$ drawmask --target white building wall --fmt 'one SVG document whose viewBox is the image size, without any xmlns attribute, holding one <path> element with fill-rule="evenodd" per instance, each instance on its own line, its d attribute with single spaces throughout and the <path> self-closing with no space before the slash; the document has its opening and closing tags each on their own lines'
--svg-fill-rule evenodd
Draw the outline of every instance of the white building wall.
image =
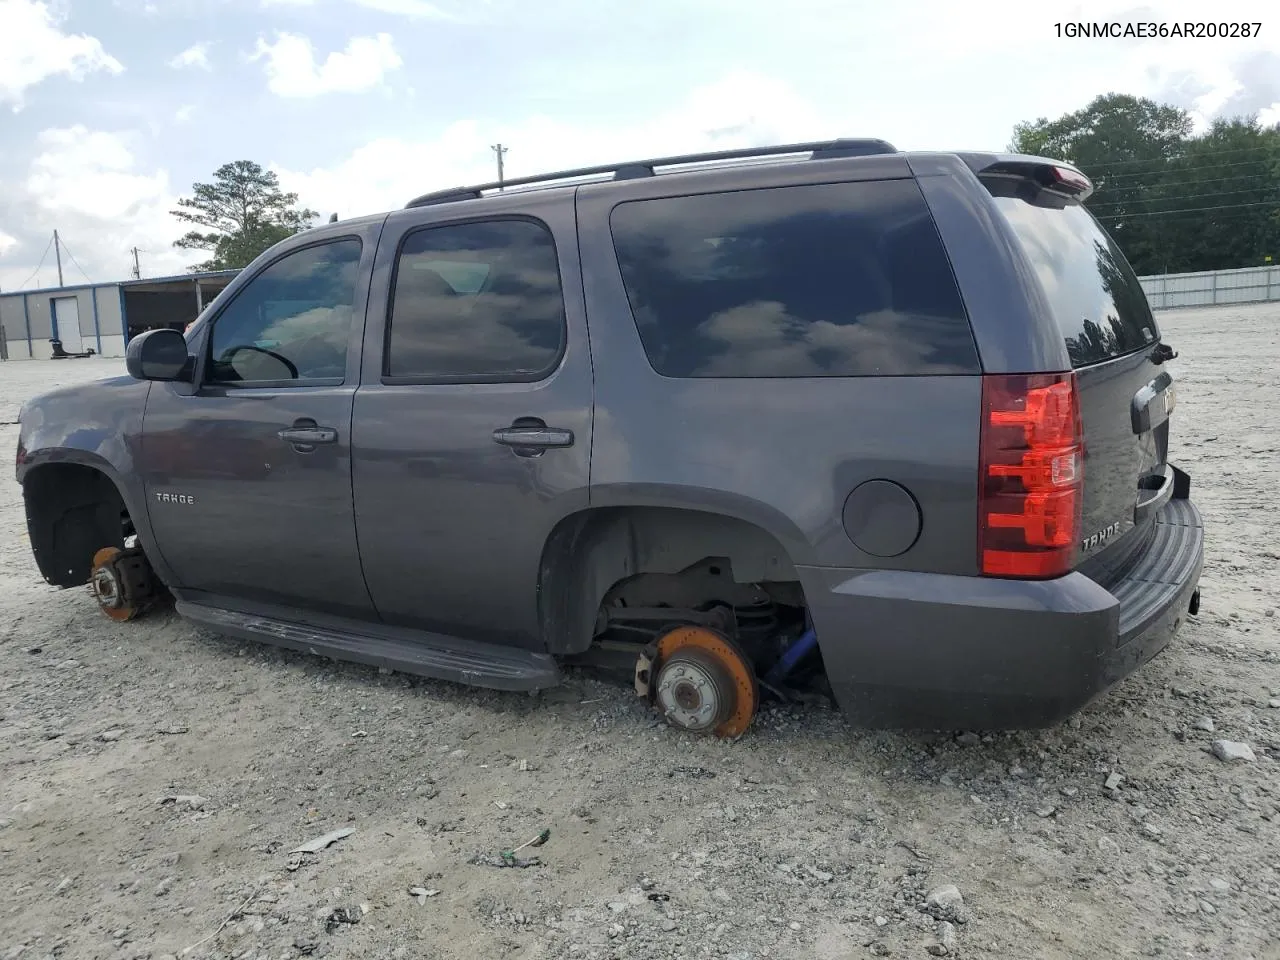
<svg viewBox="0 0 1280 960">
<path fill-rule="evenodd" d="M 1139 278 L 1152 309 L 1161 309 L 1275 301 L 1280 299 L 1280 264 L 1231 270 L 1198 272 L 1151 276 Z"/>
</svg>

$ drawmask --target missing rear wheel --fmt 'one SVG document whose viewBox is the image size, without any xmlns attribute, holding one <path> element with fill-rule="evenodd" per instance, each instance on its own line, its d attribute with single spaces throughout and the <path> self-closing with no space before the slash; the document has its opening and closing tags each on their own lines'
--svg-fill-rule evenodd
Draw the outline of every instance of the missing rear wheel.
<svg viewBox="0 0 1280 960">
<path fill-rule="evenodd" d="M 652 692 L 655 703 L 672 725 L 694 733 L 711 733 L 719 737 L 736 737 L 746 730 L 754 716 L 759 702 L 758 687 L 751 661 L 734 642 L 718 632 L 700 626 L 686 626 L 669 630 L 657 643 L 656 670 L 653 674 Z"/>
</svg>

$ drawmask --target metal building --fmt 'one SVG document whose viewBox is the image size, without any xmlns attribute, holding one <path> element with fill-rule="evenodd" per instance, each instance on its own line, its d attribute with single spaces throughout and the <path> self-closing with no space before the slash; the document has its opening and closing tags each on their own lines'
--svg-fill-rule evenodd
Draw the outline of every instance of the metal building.
<svg viewBox="0 0 1280 960">
<path fill-rule="evenodd" d="M 97 356 L 122 357 L 129 338 L 152 328 L 169 327 L 180 330 L 197 317 L 206 305 L 239 273 L 237 269 L 158 278 L 13 292 L 0 292 L 0 360 L 51 359 L 54 350 L 52 341 L 57 338 L 66 354 L 77 354 L 92 350 Z"/>
<path fill-rule="evenodd" d="M 1140 277 L 1140 282 L 1153 310 L 1183 307 L 1201 307 L 1231 304 L 1280 301 L 1280 266 L 1265 265 L 1253 267 L 1213 271 L 1203 271 Z"/>
</svg>

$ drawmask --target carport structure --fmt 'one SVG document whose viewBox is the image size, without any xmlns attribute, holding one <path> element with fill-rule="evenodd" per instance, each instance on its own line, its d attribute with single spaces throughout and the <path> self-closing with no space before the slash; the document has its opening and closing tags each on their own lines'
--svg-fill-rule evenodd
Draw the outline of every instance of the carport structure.
<svg viewBox="0 0 1280 960">
<path fill-rule="evenodd" d="M 168 327 L 181 330 L 198 317 L 208 303 L 229 284 L 239 271 L 231 270 L 189 275 L 185 277 L 127 281 L 120 285 L 124 314 L 128 327 L 128 338 L 150 329 Z"/>
<path fill-rule="evenodd" d="M 204 308 L 240 271 L 228 270 L 193 273 L 167 277 L 0 293 L 0 359 L 48 359 L 53 356 L 52 339 L 59 338 L 66 353 L 81 353 L 92 349 L 98 356 L 123 357 L 128 340 L 146 330 L 166 327 L 181 330 L 198 316 Z"/>
</svg>

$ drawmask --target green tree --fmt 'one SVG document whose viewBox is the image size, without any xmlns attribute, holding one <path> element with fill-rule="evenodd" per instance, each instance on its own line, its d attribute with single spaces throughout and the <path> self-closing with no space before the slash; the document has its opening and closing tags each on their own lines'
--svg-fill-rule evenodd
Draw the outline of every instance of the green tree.
<svg viewBox="0 0 1280 960">
<path fill-rule="evenodd" d="M 1010 150 L 1071 161 L 1082 168 L 1099 164 L 1110 167 L 1118 161 L 1133 162 L 1157 162 L 1176 154 L 1191 132 L 1193 123 L 1185 111 L 1144 98 L 1113 93 L 1099 96 L 1083 108 L 1052 121 L 1042 117 L 1035 122 L 1016 125 Z"/>
<path fill-rule="evenodd" d="M 1261 264 L 1266 254 L 1280 252 L 1280 128 L 1263 129 L 1254 118 L 1216 119 L 1205 133 L 1188 141 L 1179 157 L 1170 163 L 1164 177 L 1150 185 L 1144 213 L 1158 231 L 1163 246 L 1161 272 L 1228 269 Z"/>
<path fill-rule="evenodd" d="M 1160 235 L 1163 225 L 1154 217 L 1140 215 L 1150 213 L 1149 194 L 1152 184 L 1162 181 L 1172 160 L 1182 154 L 1192 133 L 1192 120 L 1184 110 L 1143 98 L 1113 93 L 1097 97 L 1083 108 L 1051 121 L 1045 118 L 1015 126 L 1011 151 L 1070 161 L 1093 180 L 1096 190 L 1088 203 L 1119 243 L 1139 275 L 1158 272 L 1168 250 Z"/>
<path fill-rule="evenodd" d="M 170 212 L 180 220 L 205 228 L 204 232 L 192 230 L 175 242 L 177 248 L 210 251 L 212 258 L 191 268 L 202 270 L 241 268 L 278 241 L 310 227 L 318 214 L 312 210 L 298 207 L 298 194 L 281 192 L 277 175 L 250 161 L 243 160 L 223 165 L 214 172 L 212 183 L 194 183 L 192 197 L 178 199 L 179 209 Z"/>
</svg>

